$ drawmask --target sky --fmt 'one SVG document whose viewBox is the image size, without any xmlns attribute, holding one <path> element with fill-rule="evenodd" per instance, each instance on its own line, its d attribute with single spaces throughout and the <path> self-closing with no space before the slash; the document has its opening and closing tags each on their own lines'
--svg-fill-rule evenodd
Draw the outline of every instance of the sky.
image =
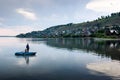
<svg viewBox="0 0 120 80">
<path fill-rule="evenodd" d="M 120 4 L 119 6 L 120 0 L 0 0 L 0 35 L 6 35 L 13 36 L 21 33 L 25 33 L 33 31 L 43 30 L 52 26 L 71 23 L 80 23 L 82 22 L 94 20 L 101 16 L 106 16 L 111 14 L 112 13 L 116 12 L 120 12 Z"/>
</svg>

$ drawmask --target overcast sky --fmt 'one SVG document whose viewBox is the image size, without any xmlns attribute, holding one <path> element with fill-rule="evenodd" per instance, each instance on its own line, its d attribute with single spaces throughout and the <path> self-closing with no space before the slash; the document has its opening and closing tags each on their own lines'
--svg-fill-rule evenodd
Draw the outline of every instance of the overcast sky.
<svg viewBox="0 0 120 80">
<path fill-rule="evenodd" d="M 120 0 L 0 0 L 0 35 L 15 35 L 20 33 L 24 33 L 36 30 L 42 30 L 52 26 L 63 24 L 72 23 L 78 23 L 86 21 L 91 20 L 97 19 L 98 17 L 107 15 L 114 12 L 119 12 L 120 10 L 120 4 L 119 6 Z"/>
</svg>

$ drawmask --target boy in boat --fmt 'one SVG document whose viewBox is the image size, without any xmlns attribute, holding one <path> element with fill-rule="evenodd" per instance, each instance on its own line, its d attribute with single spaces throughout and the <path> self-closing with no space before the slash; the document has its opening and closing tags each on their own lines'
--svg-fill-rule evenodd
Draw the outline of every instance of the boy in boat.
<svg viewBox="0 0 120 80">
<path fill-rule="evenodd" d="M 26 47 L 25 52 L 29 52 L 29 44 L 27 43 Z"/>
</svg>

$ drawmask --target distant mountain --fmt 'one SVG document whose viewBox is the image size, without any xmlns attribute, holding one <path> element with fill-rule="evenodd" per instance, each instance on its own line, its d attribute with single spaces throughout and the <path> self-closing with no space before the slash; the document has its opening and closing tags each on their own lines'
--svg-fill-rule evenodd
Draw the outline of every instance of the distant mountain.
<svg viewBox="0 0 120 80">
<path fill-rule="evenodd" d="M 14 36 L 0 36 L 1 37 L 16 37 Z"/>
<path fill-rule="evenodd" d="M 35 38 L 35 37 L 39 38 L 56 37 L 82 37 L 80 36 L 84 37 L 88 36 L 95 37 L 119 37 L 120 33 L 120 12 L 116 13 L 112 13 L 111 15 L 107 16 L 101 16 L 101 18 L 99 18 L 93 21 L 91 21 L 80 23 L 75 24 L 71 23 L 64 25 L 60 25 L 51 27 L 46 29 L 42 31 L 34 31 L 24 34 L 20 34 L 16 36 L 19 37 L 31 37 Z"/>
</svg>

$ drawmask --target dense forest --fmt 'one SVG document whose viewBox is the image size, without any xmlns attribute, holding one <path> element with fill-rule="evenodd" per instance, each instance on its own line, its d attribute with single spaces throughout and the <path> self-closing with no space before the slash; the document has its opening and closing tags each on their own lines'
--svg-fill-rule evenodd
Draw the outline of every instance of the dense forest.
<svg viewBox="0 0 120 80">
<path fill-rule="evenodd" d="M 78 24 L 71 23 L 63 25 L 59 25 L 48 28 L 42 31 L 34 31 L 24 34 L 20 34 L 16 36 L 19 37 L 25 37 L 40 38 L 58 37 L 97 37 L 112 38 L 119 38 L 120 36 L 120 12 L 116 13 L 112 13 L 111 15 L 106 16 L 102 16 L 99 18 L 93 21 L 89 21 L 81 23 L 76 23 Z"/>
</svg>

